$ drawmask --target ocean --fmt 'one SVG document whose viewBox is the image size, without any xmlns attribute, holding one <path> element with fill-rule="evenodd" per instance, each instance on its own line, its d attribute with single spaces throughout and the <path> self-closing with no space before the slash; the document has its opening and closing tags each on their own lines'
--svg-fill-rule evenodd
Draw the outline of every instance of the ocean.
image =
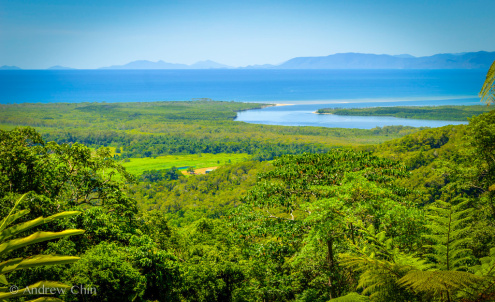
<svg viewBox="0 0 495 302">
<path fill-rule="evenodd" d="M 460 105 L 479 104 L 478 93 L 485 78 L 487 70 L 238 70 L 217 70 L 4 70 L 0 71 L 0 104 L 24 103 L 85 102 L 124 102 L 177 101 L 190 100 L 196 98 L 209 98 L 213 100 L 291 104 L 290 106 L 282 106 L 240 112 L 237 120 L 246 122 L 285 125 L 364 128 L 382 127 L 388 125 L 403 125 L 436 127 L 448 124 L 456 124 L 460 122 L 432 121 L 424 121 L 379 117 L 339 117 L 331 115 L 318 115 L 311 113 L 319 108 L 332 107 L 344 107 L 353 108 L 375 106 L 420 105 Z"/>
</svg>

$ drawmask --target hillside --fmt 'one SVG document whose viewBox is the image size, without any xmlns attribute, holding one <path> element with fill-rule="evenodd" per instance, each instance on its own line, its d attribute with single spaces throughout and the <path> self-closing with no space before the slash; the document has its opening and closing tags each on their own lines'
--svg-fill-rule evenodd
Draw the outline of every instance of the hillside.
<svg viewBox="0 0 495 302">
<path fill-rule="evenodd" d="M 189 102 L 130 103 L 24 104 L 0 106 L 0 216 L 7 217 L 15 211 L 14 217 L 5 220 L 9 224 L 22 216 L 19 224 L 4 230 L 4 246 L 20 248 L 10 254 L 9 264 L 23 263 L 23 269 L 7 270 L 9 280 L 24 287 L 40 280 L 57 280 L 67 284 L 86 284 L 92 291 L 83 295 L 59 294 L 60 298 L 70 301 L 115 301 L 124 296 L 137 301 L 288 301 L 301 302 L 354 301 L 399 302 L 444 301 L 447 295 L 457 302 L 490 301 L 494 295 L 495 241 L 495 160 L 495 110 L 474 117 L 465 125 L 426 129 L 388 127 L 369 130 L 254 125 L 232 121 L 238 111 L 259 108 L 262 104 L 219 102 L 202 99 Z M 218 169 L 204 175 L 184 175 L 178 170 L 192 165 L 219 165 Z M 30 238 L 52 241 L 25 246 L 17 239 L 32 231 Z M 363 292 L 362 284 L 370 285 Z"/>
<path fill-rule="evenodd" d="M 488 69 L 495 58 L 495 52 L 487 52 L 481 51 L 459 54 L 438 54 L 431 56 L 421 57 L 385 55 L 354 53 L 342 53 L 331 55 L 324 57 L 297 57 L 280 64 L 275 68 L 286 69 Z"/>
</svg>

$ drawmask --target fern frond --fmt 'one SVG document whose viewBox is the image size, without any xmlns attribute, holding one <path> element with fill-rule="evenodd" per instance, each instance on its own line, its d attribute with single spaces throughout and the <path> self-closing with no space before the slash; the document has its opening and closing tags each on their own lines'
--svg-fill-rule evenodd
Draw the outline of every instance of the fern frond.
<svg viewBox="0 0 495 302">
<path fill-rule="evenodd" d="M 376 299 L 381 301 L 390 299 L 389 295 L 406 296 L 412 293 L 404 292 L 404 288 L 402 288 L 398 285 L 397 281 L 411 270 L 426 269 L 430 267 L 424 261 L 409 255 L 404 255 L 398 254 L 394 256 L 394 261 L 376 259 L 366 256 L 355 256 L 347 254 L 341 254 L 340 257 L 342 266 L 350 268 L 357 272 L 361 272 L 358 283 L 358 288 L 363 288 L 363 295 L 369 295 L 372 300 Z"/>
<path fill-rule="evenodd" d="M 468 272 L 456 271 L 419 271 L 415 270 L 408 273 L 398 281 L 399 284 L 408 288 L 416 292 L 421 292 L 437 296 L 444 292 L 454 292 L 468 288 L 472 288 L 483 281 L 483 278 Z"/>
<path fill-rule="evenodd" d="M 466 264 L 469 259 L 470 250 L 466 248 L 470 240 L 468 223 L 471 218 L 472 208 L 463 209 L 467 204 L 467 200 L 454 205 L 452 202 L 446 202 L 438 200 L 435 205 L 429 207 L 429 212 L 427 216 L 429 223 L 426 227 L 431 232 L 422 236 L 423 238 L 431 243 L 423 246 L 431 251 L 424 256 L 433 260 L 439 270 L 451 271 L 466 270 Z"/>
<path fill-rule="evenodd" d="M 484 282 L 479 284 L 478 285 L 475 291 L 478 296 L 495 296 L 495 247 L 490 250 L 490 255 L 486 257 L 480 258 L 480 265 L 475 266 L 471 267 L 471 271 L 476 275 L 480 277 L 484 278 Z"/>
<path fill-rule="evenodd" d="M 345 296 L 340 297 L 333 299 L 332 299 L 328 302 L 363 302 L 370 301 L 370 299 L 366 296 L 360 295 L 357 293 L 350 293 Z"/>
</svg>

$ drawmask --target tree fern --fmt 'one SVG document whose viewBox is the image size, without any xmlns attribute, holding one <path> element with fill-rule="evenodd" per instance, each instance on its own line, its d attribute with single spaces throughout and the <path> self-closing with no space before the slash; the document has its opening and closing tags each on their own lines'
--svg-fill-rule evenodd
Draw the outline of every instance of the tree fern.
<svg viewBox="0 0 495 302">
<path fill-rule="evenodd" d="M 431 260 L 433 267 L 427 271 L 415 270 L 411 271 L 399 280 L 399 284 L 415 291 L 424 293 L 434 299 L 442 301 L 452 301 L 465 291 L 482 282 L 482 278 L 469 272 L 467 264 L 470 259 L 470 250 L 464 247 L 470 241 L 468 224 L 473 209 L 464 209 L 468 201 L 463 201 L 455 205 L 451 202 L 437 201 L 435 206 L 430 207 L 428 217 L 429 222 L 427 226 L 431 233 L 423 236 L 429 243 L 423 247 L 430 249 L 430 253 L 424 255 Z"/>
<path fill-rule="evenodd" d="M 468 201 L 463 201 L 456 205 L 439 200 L 436 205 L 429 208 L 429 213 L 427 216 L 429 222 L 426 227 L 432 232 L 423 236 L 430 244 L 424 245 L 425 248 L 429 248 L 432 251 L 424 256 L 432 258 L 437 269 L 450 271 L 467 270 L 466 264 L 469 259 L 470 250 L 464 247 L 470 241 L 468 224 L 473 208 L 463 209 L 466 205 Z"/>
<path fill-rule="evenodd" d="M 425 261 L 410 255 L 404 254 L 394 247 L 391 239 L 387 239 L 384 232 L 376 234 L 372 226 L 362 231 L 368 243 L 361 250 L 356 246 L 356 254 L 340 254 L 341 265 L 352 269 L 356 272 L 360 272 L 358 287 L 364 290 L 361 294 L 368 295 L 372 301 L 413 301 L 416 296 L 414 292 L 400 285 L 398 281 L 409 272 L 415 270 L 422 270 L 430 268 Z"/>
<path fill-rule="evenodd" d="M 344 296 L 333 299 L 332 299 L 328 302 L 363 302 L 370 301 L 368 297 L 366 296 L 361 295 L 357 293 L 351 293 Z"/>
<path fill-rule="evenodd" d="M 416 291 L 423 293 L 432 300 L 437 301 L 454 301 L 460 299 L 463 295 L 468 293 L 478 284 L 482 283 L 484 279 L 469 272 L 459 271 L 438 271 L 411 271 L 398 281 L 399 284 Z"/>
<path fill-rule="evenodd" d="M 495 300 L 495 248 L 491 248 L 489 256 L 480 259 L 480 264 L 471 268 L 472 272 L 478 277 L 482 278 L 482 281 L 476 284 L 471 292 L 472 292 L 472 297 L 476 298 L 472 300 L 479 302 L 484 301 L 491 301 Z"/>
</svg>

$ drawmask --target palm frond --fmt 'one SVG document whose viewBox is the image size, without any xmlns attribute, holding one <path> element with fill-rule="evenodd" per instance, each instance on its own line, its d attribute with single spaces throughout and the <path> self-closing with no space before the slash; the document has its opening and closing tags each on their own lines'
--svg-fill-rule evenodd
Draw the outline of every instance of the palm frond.
<svg viewBox="0 0 495 302">
<path fill-rule="evenodd" d="M 62 212 L 45 218 L 41 217 L 31 220 L 9 227 L 10 224 L 19 218 L 29 213 L 29 211 L 25 211 L 14 212 L 15 208 L 26 195 L 25 193 L 14 205 L 8 216 L 0 221 L 0 259 L 4 259 L 9 252 L 37 243 L 55 239 L 63 238 L 84 233 L 84 230 L 75 229 L 71 229 L 58 232 L 49 232 L 39 231 L 25 237 L 8 239 L 35 227 L 55 220 L 74 216 L 81 213 L 77 211 Z M 31 294 L 30 289 L 44 288 L 65 289 L 70 286 L 57 282 L 49 281 L 42 281 L 29 286 L 16 292 L 11 293 L 6 275 L 16 270 L 25 269 L 39 266 L 74 263 L 80 257 L 52 255 L 38 255 L 25 258 L 20 257 L 6 260 L 0 263 L 0 283 L 7 286 L 0 287 L 0 300 L 6 300 L 12 298 Z M 34 301 L 60 301 L 62 300 L 52 297 L 35 299 Z"/>
<path fill-rule="evenodd" d="M 485 81 L 479 94 L 481 101 L 487 103 L 488 105 L 495 102 L 495 61 L 494 61 L 488 71 L 486 77 Z"/>
<path fill-rule="evenodd" d="M 61 292 L 70 288 L 70 286 L 59 282 L 47 281 L 42 281 L 36 283 L 20 289 L 15 292 L 6 292 L 0 293 L 0 300 L 9 299 L 24 296 L 31 295 L 38 289 L 52 289 L 55 291 L 59 290 L 57 291 Z"/>
</svg>

